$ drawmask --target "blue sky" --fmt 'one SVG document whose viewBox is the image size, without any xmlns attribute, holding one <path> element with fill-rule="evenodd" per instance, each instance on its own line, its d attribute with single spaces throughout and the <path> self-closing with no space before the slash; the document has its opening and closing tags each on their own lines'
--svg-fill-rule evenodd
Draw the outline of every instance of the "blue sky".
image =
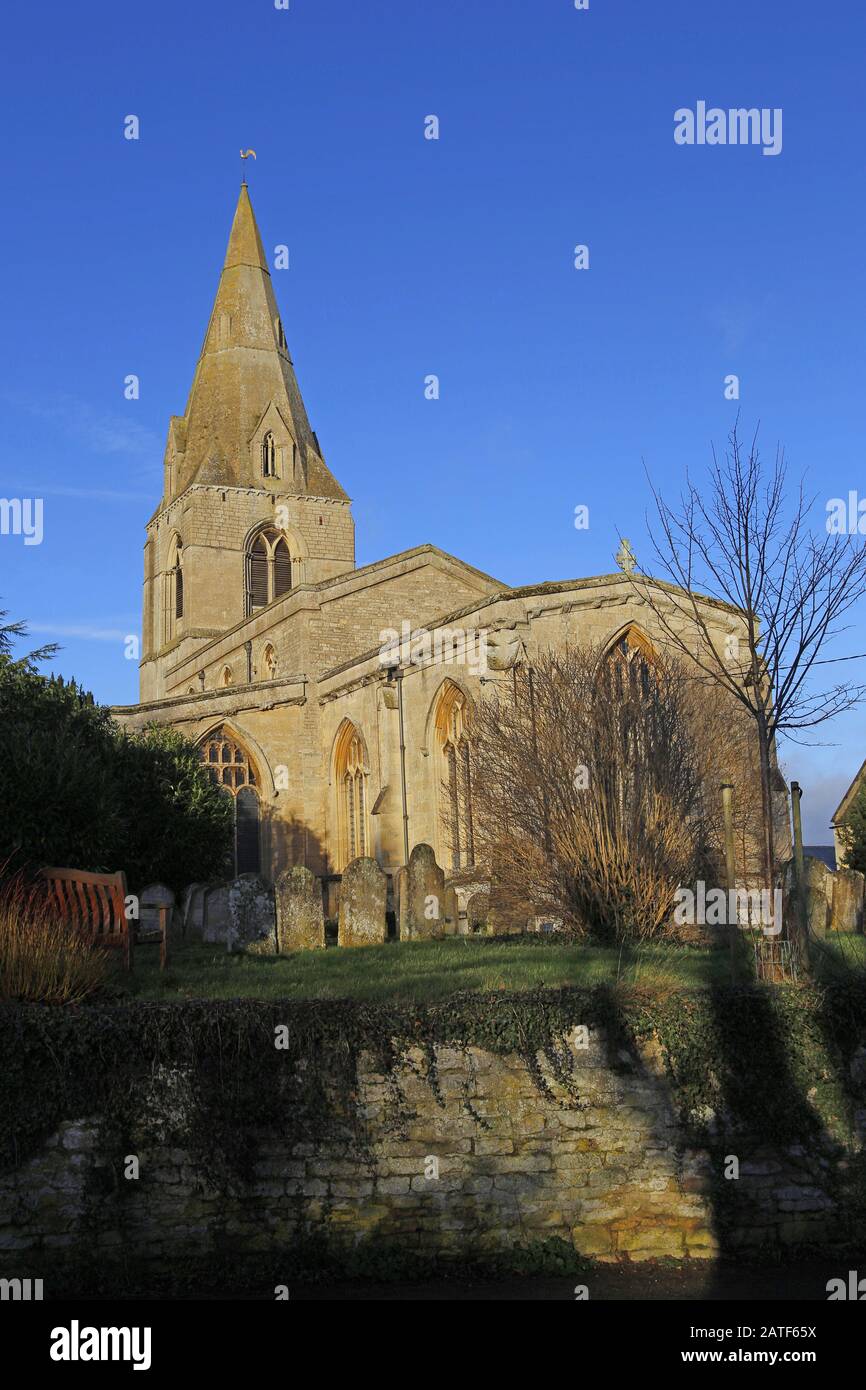
<svg viewBox="0 0 866 1390">
<path fill-rule="evenodd" d="M 849 3 L 731 0 L 721 9 L 683 0 L 591 0 L 588 12 L 565 0 L 292 0 L 286 12 L 265 0 L 70 6 L 54 2 L 7 12 L 0 68 L 6 174 L 5 213 L 0 223 L 3 329 L 0 339 L 0 495 L 44 497 L 43 544 L 0 536 L 1 603 L 63 649 L 54 665 L 112 703 L 137 699 L 137 666 L 124 658 L 124 635 L 139 632 L 143 527 L 158 499 L 168 415 L 182 413 L 213 298 L 239 184 L 239 147 L 257 149 L 249 184 L 266 249 L 288 243 L 291 269 L 273 275 L 300 384 L 329 465 L 354 499 L 359 564 L 429 540 L 513 585 L 611 571 L 619 532 L 641 553 L 649 495 L 643 464 L 665 495 L 676 495 L 687 466 L 699 474 L 735 417 L 723 378 L 738 374 L 743 426 L 759 422 L 766 452 L 784 441 L 793 473 L 805 470 L 820 500 L 866 489 L 864 181 L 863 11 Z M 788 749 L 785 771 L 803 783 L 806 839 L 826 842 L 828 815 L 866 753 L 862 709 L 821 731 L 822 747 Z M 673 111 L 701 100 L 710 105 L 783 108 L 783 152 L 770 158 L 757 147 L 676 146 Z M 837 651 L 866 651 L 863 610 L 858 625 Z M 590 270 L 573 269 L 575 244 L 590 246 Z M 126 374 L 140 376 L 140 400 L 123 399 Z M 127 114 L 140 117 L 140 140 L 122 138 Z M 439 116 L 440 140 L 423 139 L 425 116 Z M 425 400 L 424 377 L 440 376 L 440 400 Z M 589 530 L 573 527 L 576 505 L 590 506 Z M 865 661 L 834 668 L 864 678 Z"/>
</svg>

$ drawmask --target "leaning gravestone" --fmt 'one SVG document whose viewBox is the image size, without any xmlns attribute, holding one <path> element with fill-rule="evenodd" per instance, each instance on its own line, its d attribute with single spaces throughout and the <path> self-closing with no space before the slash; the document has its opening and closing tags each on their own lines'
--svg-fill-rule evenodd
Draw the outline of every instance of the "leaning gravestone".
<svg viewBox="0 0 866 1390">
<path fill-rule="evenodd" d="M 400 940 L 407 940 L 440 937 L 446 934 L 445 905 L 445 878 L 443 870 L 438 867 L 432 846 L 420 842 L 412 849 L 408 865 L 401 871 L 400 890 Z"/>
<path fill-rule="evenodd" d="M 277 943 L 279 952 L 324 948 L 326 943 L 321 882 L 308 868 L 298 865 L 283 872 L 277 880 L 275 891 L 277 922 Z"/>
<path fill-rule="evenodd" d="M 266 882 L 257 875 L 249 874 L 233 880 L 228 887 L 229 932 L 227 939 L 228 950 L 241 949 L 254 954 L 276 954 L 277 949 L 274 892 Z"/>
<path fill-rule="evenodd" d="M 863 873 L 852 869 L 840 869 L 834 877 L 832 904 L 831 930 L 841 932 L 864 932 L 864 896 L 866 896 L 866 880 Z"/>
<path fill-rule="evenodd" d="M 387 895 L 387 877 L 373 858 L 362 857 L 352 861 L 343 872 L 340 888 L 338 927 L 338 942 L 340 946 L 353 947 L 385 943 L 387 933 L 386 915 Z"/>
</svg>

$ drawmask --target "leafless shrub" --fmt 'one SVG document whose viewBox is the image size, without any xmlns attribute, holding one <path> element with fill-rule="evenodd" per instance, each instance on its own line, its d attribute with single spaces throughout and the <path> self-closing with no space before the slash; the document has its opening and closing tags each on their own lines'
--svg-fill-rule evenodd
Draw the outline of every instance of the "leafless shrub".
<svg viewBox="0 0 866 1390">
<path fill-rule="evenodd" d="M 652 939 L 662 935 L 671 918 L 677 887 L 714 875 L 714 846 L 720 839 L 716 808 L 722 756 L 731 763 L 740 755 L 726 735 L 731 731 L 730 704 L 710 699 L 679 660 L 629 649 L 607 656 L 593 646 L 540 654 L 531 668 L 523 665 L 474 712 L 472 726 L 472 783 L 478 857 L 489 865 L 496 898 L 504 910 L 517 916 L 550 915 L 574 932 L 604 939 Z M 740 829 L 747 836 L 755 810 L 745 795 L 741 798 Z"/>
</svg>

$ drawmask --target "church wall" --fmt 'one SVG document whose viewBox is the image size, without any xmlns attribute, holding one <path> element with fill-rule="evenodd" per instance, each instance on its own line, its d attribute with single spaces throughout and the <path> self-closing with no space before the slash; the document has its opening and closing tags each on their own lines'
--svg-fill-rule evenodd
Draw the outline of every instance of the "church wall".
<svg viewBox="0 0 866 1390">
<path fill-rule="evenodd" d="M 498 599 L 459 620 L 467 631 L 475 624 L 489 632 L 489 664 L 486 670 L 445 662 L 407 667 L 403 685 L 406 774 L 410 850 L 419 841 L 433 845 L 441 865 L 448 867 L 441 806 L 446 770 L 434 729 L 436 706 L 446 680 L 454 681 L 474 704 L 491 692 L 490 682 L 508 686 L 511 671 L 494 668 L 498 653 L 517 653 L 515 642 L 522 643 L 529 660 L 547 649 L 561 647 L 566 643 L 608 645 L 629 622 L 635 622 L 659 643 L 660 638 L 652 613 L 638 602 L 622 601 L 613 584 L 605 597 L 601 585 L 591 599 L 581 601 L 579 591 Z M 404 858 L 397 716 L 395 709 L 390 726 L 382 707 L 383 681 L 356 689 L 351 684 L 379 673 L 377 655 L 340 674 L 327 678 L 322 687 L 332 698 L 326 706 L 325 728 L 330 739 L 345 716 L 352 719 L 370 748 L 370 805 L 389 780 L 381 771 L 390 746 L 393 750 L 388 802 L 396 814 L 385 815 L 376 830 L 382 844 L 380 859 L 384 868 L 401 864 Z M 707 613 L 707 624 L 720 648 L 736 617 L 721 610 Z M 384 727 L 394 730 L 390 740 L 382 735 Z"/>
<path fill-rule="evenodd" d="M 333 773 L 334 743 L 342 723 L 349 719 L 361 735 L 366 754 L 368 848 L 385 868 L 397 868 L 404 860 L 397 682 L 387 684 L 376 647 L 364 661 L 317 681 L 300 677 L 334 656 L 371 647 L 385 626 L 399 628 L 403 617 L 422 626 L 426 604 L 435 612 L 456 611 L 469 586 L 427 566 L 324 604 L 320 612 L 295 611 L 276 623 L 272 612 L 262 613 L 223 643 L 212 646 L 204 669 L 207 699 L 198 698 L 126 717 L 133 724 L 160 717 L 197 739 L 222 718 L 230 717 L 234 728 L 268 765 L 262 788 L 264 870 L 270 878 L 292 863 L 304 863 L 319 875 L 338 868 L 336 789 Z M 474 703 L 491 693 L 484 680 L 509 685 L 511 673 L 497 664 L 571 642 L 609 643 L 632 620 L 658 641 L 650 611 L 631 600 L 622 603 L 615 581 L 585 589 L 483 600 L 459 621 L 467 631 L 475 625 L 488 629 L 488 669 L 444 662 L 404 668 L 403 692 L 409 848 L 422 841 L 432 844 L 442 865 L 448 868 L 440 806 L 446 768 L 434 731 L 435 708 L 446 680 L 453 680 Z M 734 616 L 720 610 L 707 616 L 719 645 L 733 626 Z M 181 694 L 200 691 L 194 662 L 175 675 Z M 278 680 L 263 681 L 263 653 L 270 642 L 277 653 Z M 252 640 L 254 684 L 246 684 L 247 657 L 243 641 Z M 217 688 L 220 670 L 231 664 L 234 684 L 224 691 Z M 316 603 L 317 594 L 297 595 L 300 603 Z"/>
<path fill-rule="evenodd" d="M 343 663 L 353 654 L 380 647 L 382 630 L 393 628 L 399 631 L 404 620 L 416 627 L 431 623 L 440 616 L 479 599 L 479 587 L 429 565 L 420 570 L 415 568 L 400 576 L 385 576 L 381 583 L 366 586 L 355 593 L 341 596 L 338 602 L 328 603 L 324 595 L 320 612 L 310 620 L 310 645 L 315 657 L 315 671 L 324 672 Z"/>
</svg>

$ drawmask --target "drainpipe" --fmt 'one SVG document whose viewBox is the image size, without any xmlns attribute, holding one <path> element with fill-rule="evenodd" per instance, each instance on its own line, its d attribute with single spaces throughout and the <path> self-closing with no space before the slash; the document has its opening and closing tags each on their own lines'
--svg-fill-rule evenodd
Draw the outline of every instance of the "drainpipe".
<svg viewBox="0 0 866 1390">
<path fill-rule="evenodd" d="M 405 765 L 405 739 L 402 683 L 404 672 L 392 665 L 387 670 L 386 681 L 389 686 L 396 680 L 399 733 L 401 793 L 402 804 L 403 824 L 404 865 L 409 863 L 409 838 L 406 772 Z"/>
<path fill-rule="evenodd" d="M 252 660 L 252 643 L 249 639 L 245 644 L 245 648 L 247 660 L 247 684 L 251 684 L 253 679 Z"/>
</svg>

